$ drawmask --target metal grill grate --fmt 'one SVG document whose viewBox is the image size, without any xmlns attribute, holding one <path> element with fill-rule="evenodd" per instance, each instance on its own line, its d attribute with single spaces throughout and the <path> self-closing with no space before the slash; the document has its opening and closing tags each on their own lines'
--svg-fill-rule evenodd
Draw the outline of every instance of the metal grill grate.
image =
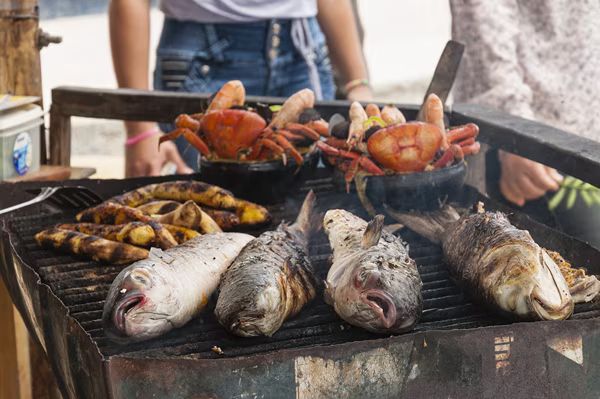
<svg viewBox="0 0 600 399">
<path fill-rule="evenodd" d="M 217 322 L 212 312 L 214 302 L 208 305 L 208 310 L 182 328 L 174 330 L 164 336 L 148 341 L 118 346 L 105 337 L 101 322 L 102 309 L 110 284 L 122 268 L 82 260 L 68 255 L 59 255 L 55 252 L 41 249 L 36 244 L 32 236 L 41 229 L 55 224 L 74 220 L 74 213 L 65 213 L 51 216 L 41 214 L 14 219 L 10 227 L 15 237 L 18 250 L 41 277 L 42 282 L 50 286 L 53 292 L 67 307 L 70 313 L 93 339 L 104 356 L 123 354 L 136 357 L 184 357 L 201 358 L 230 357 L 254 354 L 289 348 L 331 344 L 361 340 L 376 339 L 381 336 L 372 334 L 343 322 L 323 300 L 322 295 L 302 310 L 298 316 L 287 322 L 272 338 L 241 338 L 228 334 Z M 399 233 L 409 243 L 411 257 L 416 260 L 423 283 L 424 311 L 416 330 L 447 329 L 462 329 L 509 323 L 468 300 L 460 289 L 451 281 L 442 261 L 441 248 L 405 229 Z M 365 218 L 366 216 L 353 196 L 335 192 L 328 179 L 308 181 L 297 195 L 289 198 L 285 205 L 270 208 L 276 222 L 283 220 L 293 220 L 306 191 L 311 188 L 315 190 L 319 205 L 323 210 L 338 207 L 349 210 Z M 325 235 L 321 232 L 312 242 L 310 248 L 311 259 L 321 278 L 325 278 L 329 265 L 330 249 Z M 575 318 L 588 318 L 600 316 L 600 304 L 583 304 L 576 306 Z M 215 345 L 223 349 L 225 355 L 217 355 L 210 350 Z"/>
</svg>

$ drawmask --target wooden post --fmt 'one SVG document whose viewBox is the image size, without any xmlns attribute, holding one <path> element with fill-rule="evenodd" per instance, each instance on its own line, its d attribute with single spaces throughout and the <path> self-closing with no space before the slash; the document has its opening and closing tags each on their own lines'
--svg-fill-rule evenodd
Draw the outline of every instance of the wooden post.
<svg viewBox="0 0 600 399">
<path fill-rule="evenodd" d="M 52 104 L 50 112 L 50 163 L 53 165 L 70 166 L 71 142 L 71 119 L 69 115 L 65 115 L 57 104 Z"/>
<path fill-rule="evenodd" d="M 56 383 L 45 354 L 38 344 L 31 340 L 22 319 L 14 307 L 4 284 L 0 280 L 0 399 L 9 399 L 47 398 L 56 397 Z M 38 42 L 39 31 L 38 26 L 38 0 L 0 0 L 0 93 L 42 97 L 41 69 Z M 42 129 L 41 141 L 42 163 L 46 160 L 45 133 Z M 37 385 L 32 391 L 32 382 Z"/>
</svg>

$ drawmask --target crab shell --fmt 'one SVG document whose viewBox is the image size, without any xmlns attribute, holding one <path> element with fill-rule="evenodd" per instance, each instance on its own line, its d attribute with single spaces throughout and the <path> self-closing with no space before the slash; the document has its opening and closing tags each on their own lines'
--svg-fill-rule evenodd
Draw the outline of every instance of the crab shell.
<svg viewBox="0 0 600 399">
<path fill-rule="evenodd" d="M 394 125 L 383 128 L 374 133 L 367 141 L 367 146 L 369 154 L 381 165 L 388 169 L 398 172 L 412 172 L 423 171 L 427 165 L 431 163 L 436 153 L 440 148 L 445 134 L 439 127 L 433 124 L 420 122 L 409 122 Z"/>
<path fill-rule="evenodd" d="M 209 112 L 203 117 L 201 130 L 207 142 L 210 147 L 218 157 L 226 159 L 237 159 L 240 152 L 248 150 L 254 145 L 258 137 L 266 126 L 266 122 L 261 116 L 256 113 L 248 111 L 235 109 L 228 109 Z"/>
</svg>

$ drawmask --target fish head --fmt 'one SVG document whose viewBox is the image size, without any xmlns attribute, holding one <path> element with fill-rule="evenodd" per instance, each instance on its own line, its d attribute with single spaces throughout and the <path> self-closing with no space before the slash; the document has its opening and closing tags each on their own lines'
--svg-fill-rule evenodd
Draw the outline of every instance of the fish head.
<svg viewBox="0 0 600 399">
<path fill-rule="evenodd" d="M 510 266 L 503 268 L 504 272 L 497 281 L 496 288 L 493 292 L 495 302 L 504 310 L 523 318 L 545 320 L 563 320 L 570 317 L 574 309 L 574 302 L 570 294 L 569 288 L 565 279 L 557 265 L 544 250 L 532 251 L 524 251 L 518 248 L 509 248 L 509 251 L 513 252 L 509 258 Z"/>
<path fill-rule="evenodd" d="M 117 341 L 121 339 L 126 340 L 142 340 L 158 336 L 172 328 L 172 317 L 181 310 L 175 292 L 177 287 L 167 282 L 165 278 L 158 273 L 151 272 L 151 265 L 138 262 L 120 273 L 113 282 L 106 301 L 103 314 L 103 320 L 107 334 Z"/>
<path fill-rule="evenodd" d="M 349 281 L 335 289 L 335 304 L 336 310 L 342 318 L 369 331 L 381 333 L 392 332 L 401 332 L 411 328 L 417 323 L 420 312 L 421 305 L 420 295 L 406 296 L 402 294 L 410 292 L 409 281 L 400 281 L 392 276 L 389 271 L 379 269 L 367 266 L 358 268 L 349 277 Z"/>
</svg>

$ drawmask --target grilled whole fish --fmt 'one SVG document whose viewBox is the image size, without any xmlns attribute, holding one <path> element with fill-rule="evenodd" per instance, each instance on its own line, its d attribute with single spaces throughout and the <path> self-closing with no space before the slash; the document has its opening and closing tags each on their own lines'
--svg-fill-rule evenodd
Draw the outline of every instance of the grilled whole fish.
<svg viewBox="0 0 600 399">
<path fill-rule="evenodd" d="M 58 249 L 72 254 L 84 256 L 93 260 L 114 264 L 127 264 L 141 259 L 145 259 L 148 255 L 148 250 L 131 245 L 112 241 L 99 237 L 82 233 L 76 231 L 62 230 L 57 228 L 53 228 L 39 232 L 35 236 L 36 242 L 43 247 Z"/>
<path fill-rule="evenodd" d="M 142 340 L 158 336 L 170 330 L 181 326 L 200 313 L 217 287 L 221 276 L 245 245 L 254 238 L 250 235 L 239 233 L 216 233 L 198 237 L 178 246 L 165 251 L 152 247 L 148 259 L 134 263 L 120 272 L 111 285 L 103 312 L 103 321 L 107 334 L 116 340 Z"/>
<path fill-rule="evenodd" d="M 237 335 L 246 337 L 263 335 L 271 336 L 278 330 L 286 319 L 298 313 L 304 305 L 315 297 L 318 283 L 308 256 L 308 243 L 311 235 L 319 226 L 318 217 L 315 212 L 315 195 L 311 190 L 306 198 L 295 223 L 289 226 L 283 223 L 274 231 L 265 232 L 247 245 L 224 275 L 219 290 L 219 294 L 215 310 L 215 314 L 219 322 L 228 330 Z"/>
<path fill-rule="evenodd" d="M 111 198 L 109 201 L 133 207 L 139 206 L 155 200 L 172 200 L 182 202 L 191 200 L 199 204 L 213 208 L 234 211 L 239 218 L 241 226 L 252 226 L 263 225 L 270 222 L 271 218 L 269 213 L 266 208 L 256 204 L 235 198 L 232 193 L 220 187 L 197 181 L 175 181 L 148 185 L 118 196 Z"/>
<path fill-rule="evenodd" d="M 537 320 L 560 320 L 568 318 L 574 310 L 574 302 L 569 292 L 569 288 L 557 265 L 546 252 L 536 244 L 528 232 L 517 228 L 511 224 L 505 215 L 499 212 L 485 212 L 480 204 L 478 212 L 460 217 L 454 208 L 446 206 L 439 211 L 427 215 L 418 213 L 400 214 L 388 208 L 388 212 L 399 221 L 414 231 L 435 242 L 442 244 L 444 256 L 451 275 L 459 284 L 463 285 L 472 296 L 480 302 L 503 313 L 522 319 Z"/>
<path fill-rule="evenodd" d="M 422 284 L 415 262 L 409 257 L 408 250 L 401 239 L 383 230 L 383 215 L 378 215 L 369 223 L 345 210 L 335 209 L 327 212 L 322 223 L 333 250 L 333 262 L 326 279 L 325 298 L 326 302 L 333 306 L 337 314 L 349 323 L 375 333 L 397 333 L 412 329 L 420 317 L 423 305 L 421 290 Z"/>
</svg>

